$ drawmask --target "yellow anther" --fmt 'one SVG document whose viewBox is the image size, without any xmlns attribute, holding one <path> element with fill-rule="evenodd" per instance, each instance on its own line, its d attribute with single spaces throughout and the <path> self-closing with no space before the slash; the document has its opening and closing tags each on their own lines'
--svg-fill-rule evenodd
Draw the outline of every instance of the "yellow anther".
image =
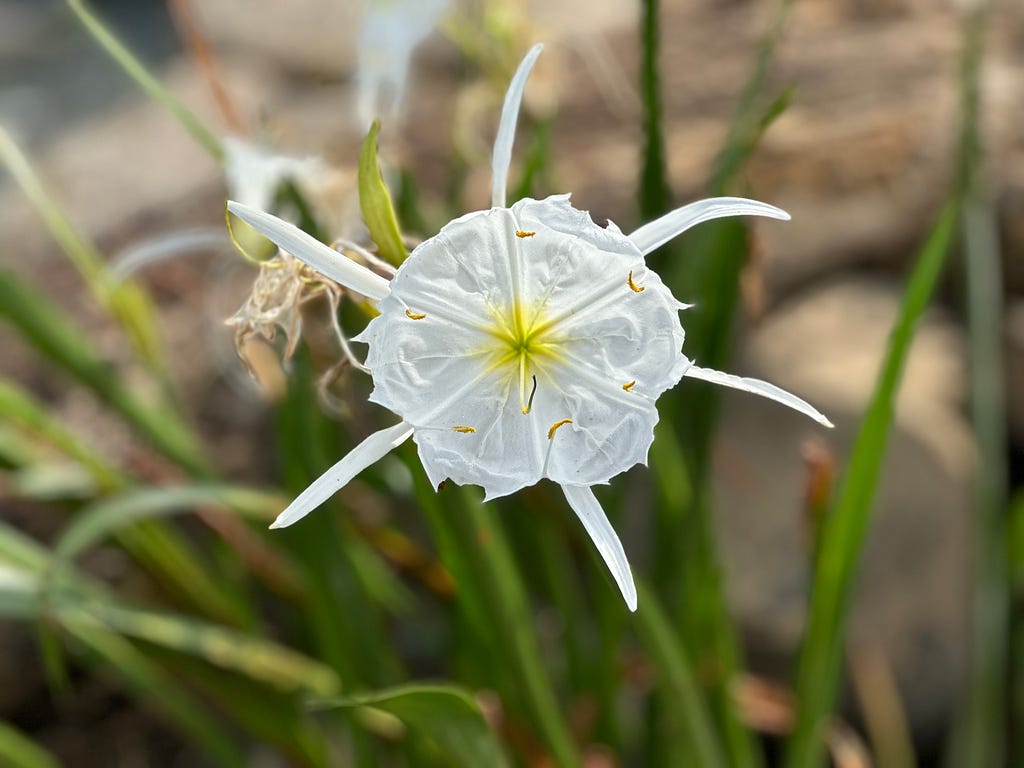
<svg viewBox="0 0 1024 768">
<path fill-rule="evenodd" d="M 421 320 L 425 318 L 427 314 L 421 313 L 413 313 L 411 309 L 406 309 L 405 315 L 413 320 Z"/>
<path fill-rule="evenodd" d="M 549 428 L 548 435 L 548 439 L 552 440 L 557 430 L 564 425 L 573 423 L 572 419 L 567 418 L 556 422 Z"/>
<path fill-rule="evenodd" d="M 527 231 L 517 230 L 515 234 L 520 238 L 525 238 L 534 236 L 537 233 L 534 231 Z"/>
<path fill-rule="evenodd" d="M 452 427 L 452 430 L 456 432 L 465 434 L 470 433 L 474 433 L 478 430 L 471 426 L 458 425 Z"/>
<path fill-rule="evenodd" d="M 637 293 L 641 292 L 645 290 L 645 286 L 638 286 L 633 280 L 633 271 L 630 269 L 627 281 L 629 286 L 631 290 Z"/>
<path fill-rule="evenodd" d="M 623 391 L 631 392 L 637 381 L 633 380 L 623 384 L 622 387 Z"/>
</svg>

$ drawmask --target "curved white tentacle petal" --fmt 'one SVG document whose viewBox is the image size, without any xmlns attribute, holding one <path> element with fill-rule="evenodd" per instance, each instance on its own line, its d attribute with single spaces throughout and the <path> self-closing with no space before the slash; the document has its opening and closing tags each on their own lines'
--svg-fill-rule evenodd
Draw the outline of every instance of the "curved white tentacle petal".
<svg viewBox="0 0 1024 768">
<path fill-rule="evenodd" d="M 790 220 L 789 214 L 774 206 L 750 199 L 734 197 L 720 197 L 701 200 L 676 209 L 641 227 L 629 235 L 629 239 L 646 255 L 670 240 L 699 223 L 718 218 L 745 215 L 761 216 L 783 220 Z"/>
<path fill-rule="evenodd" d="M 834 426 L 829 419 L 804 400 L 770 383 L 757 379 L 742 377 L 710 369 L 706 369 L 695 365 L 690 365 L 683 375 L 692 378 L 699 379 L 735 389 L 759 395 L 783 404 L 808 416 L 823 425 L 830 428 Z"/>
<path fill-rule="evenodd" d="M 389 293 L 389 284 L 387 280 L 336 251 L 295 226 L 272 215 L 234 201 L 228 201 L 228 208 L 230 212 L 247 223 L 282 249 L 326 276 L 347 287 L 374 300 L 382 299 Z"/>
<path fill-rule="evenodd" d="M 506 203 L 506 186 L 516 126 L 526 81 L 539 55 L 543 48 L 543 44 L 536 44 L 530 50 L 520 64 L 511 82 L 505 97 L 492 155 L 492 207 L 504 207 Z"/>
<path fill-rule="evenodd" d="M 637 594 L 630 568 L 620 541 L 590 487 L 562 485 L 562 489 L 567 500 L 583 524 L 612 574 L 630 611 L 635 612 L 637 608 Z"/>
<path fill-rule="evenodd" d="M 377 461 L 406 440 L 413 434 L 413 428 L 404 421 L 396 425 L 373 433 L 354 448 L 343 458 L 310 485 L 280 514 L 270 527 L 275 528 L 286 527 L 296 522 L 321 504 L 347 484 L 361 471 Z"/>
</svg>

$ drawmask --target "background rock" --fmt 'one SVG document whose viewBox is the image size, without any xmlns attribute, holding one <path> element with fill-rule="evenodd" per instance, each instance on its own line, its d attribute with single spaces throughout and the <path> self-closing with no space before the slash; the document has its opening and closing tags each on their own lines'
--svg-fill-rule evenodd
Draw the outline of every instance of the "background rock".
<svg viewBox="0 0 1024 768">
<path fill-rule="evenodd" d="M 800 456 L 809 442 L 827 447 L 841 469 L 854 441 L 899 304 L 901 286 L 879 280 L 848 279 L 819 286 L 788 301 L 745 338 L 733 371 L 769 380 L 808 398 L 837 424 L 827 434 L 807 420 L 758 399 L 730 393 L 715 451 L 719 528 L 730 600 L 745 632 L 752 659 L 776 673 L 789 670 L 802 632 L 809 588 L 808 525 L 803 503 L 806 473 Z M 962 365 L 965 344 L 961 330 L 940 312 L 930 312 L 920 326 L 905 373 L 862 563 L 850 630 L 849 653 L 880 652 L 894 671 L 912 723 L 918 732 L 939 732 L 964 682 L 968 609 L 972 442 L 962 411 L 965 382 Z"/>
</svg>

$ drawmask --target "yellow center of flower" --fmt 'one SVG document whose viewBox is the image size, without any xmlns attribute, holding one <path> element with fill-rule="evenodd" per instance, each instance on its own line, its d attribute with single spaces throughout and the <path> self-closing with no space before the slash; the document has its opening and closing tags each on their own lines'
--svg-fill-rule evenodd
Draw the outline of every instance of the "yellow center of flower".
<svg viewBox="0 0 1024 768">
<path fill-rule="evenodd" d="M 516 378 L 518 383 L 521 409 L 524 414 L 529 413 L 537 385 L 537 375 L 543 375 L 545 366 L 558 361 L 560 341 L 551 323 L 545 319 L 543 307 L 528 306 L 516 301 L 510 308 L 492 311 L 493 321 L 486 329 L 492 340 L 488 348 L 493 357 L 492 369 L 503 369 Z"/>
</svg>

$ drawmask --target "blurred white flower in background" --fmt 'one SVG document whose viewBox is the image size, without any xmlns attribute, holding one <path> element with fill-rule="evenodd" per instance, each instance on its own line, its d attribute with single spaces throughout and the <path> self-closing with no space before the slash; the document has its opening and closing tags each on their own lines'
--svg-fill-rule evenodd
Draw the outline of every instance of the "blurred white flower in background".
<svg viewBox="0 0 1024 768">
<path fill-rule="evenodd" d="M 323 161 L 315 157 L 298 158 L 277 153 L 267 148 L 237 137 L 228 136 L 220 139 L 224 154 L 224 172 L 230 198 L 264 211 L 272 207 L 275 196 L 282 184 L 289 182 L 294 184 L 303 192 L 320 185 L 328 173 L 328 168 Z"/>
<path fill-rule="evenodd" d="M 376 118 L 389 123 L 397 117 L 404 97 L 409 66 L 414 49 L 433 29 L 449 5 L 449 0 L 367 0 L 358 42 L 357 86 L 356 107 L 361 125 L 366 129 Z"/>
<path fill-rule="evenodd" d="M 808 403 L 774 385 L 698 367 L 681 353 L 684 336 L 678 313 L 685 308 L 645 263 L 646 254 L 700 222 L 725 216 L 752 215 L 789 219 L 779 208 L 743 198 L 714 198 L 684 206 L 626 236 L 612 223 L 600 228 L 565 195 L 505 205 L 506 183 L 516 122 L 525 82 L 541 48 L 535 45 L 519 67 L 506 96 L 492 160 L 492 208 L 463 215 L 416 248 L 390 281 L 345 257 L 300 230 L 262 211 L 231 202 L 230 210 L 281 247 L 328 277 L 376 302 L 379 313 L 358 338 L 370 348 L 366 362 L 375 384 L 370 398 L 403 418 L 398 424 L 371 435 L 309 487 L 277 518 L 274 528 L 293 524 L 349 482 L 357 473 L 412 436 L 431 482 L 452 481 L 482 486 L 489 500 L 548 479 L 558 483 L 609 567 L 631 611 L 636 609 L 636 591 L 624 551 L 591 489 L 646 459 L 658 418 L 656 399 L 685 375 L 758 394 L 787 405 L 830 427 L 828 420 Z"/>
</svg>

